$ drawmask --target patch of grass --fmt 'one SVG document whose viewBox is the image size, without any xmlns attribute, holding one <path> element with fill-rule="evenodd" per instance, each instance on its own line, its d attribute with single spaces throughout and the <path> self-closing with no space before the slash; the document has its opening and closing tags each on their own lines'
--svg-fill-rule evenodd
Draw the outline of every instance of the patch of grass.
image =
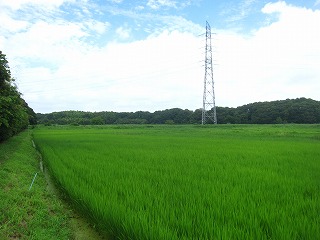
<svg viewBox="0 0 320 240">
<path fill-rule="evenodd" d="M 71 227 L 68 224 L 68 215 L 60 200 L 46 189 L 47 186 L 44 174 L 40 171 L 39 164 L 39 157 L 36 151 L 32 146 L 31 137 L 28 131 L 25 131 L 0 144 L 0 235 L 0 239 L 72 239 Z M 30 185 L 36 172 L 38 173 L 30 192 L 29 189 Z"/>
</svg>

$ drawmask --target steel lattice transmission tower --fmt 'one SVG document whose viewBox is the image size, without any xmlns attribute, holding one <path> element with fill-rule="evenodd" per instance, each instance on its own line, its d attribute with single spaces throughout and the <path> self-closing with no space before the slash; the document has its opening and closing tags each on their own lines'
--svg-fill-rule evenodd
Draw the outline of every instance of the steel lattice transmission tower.
<svg viewBox="0 0 320 240">
<path fill-rule="evenodd" d="M 214 85 L 213 74 L 212 53 L 211 36 L 211 28 L 208 22 L 206 22 L 206 36 L 205 57 L 205 66 L 204 87 L 203 98 L 202 119 L 202 124 L 211 123 L 217 124 L 216 110 L 215 101 Z"/>
</svg>

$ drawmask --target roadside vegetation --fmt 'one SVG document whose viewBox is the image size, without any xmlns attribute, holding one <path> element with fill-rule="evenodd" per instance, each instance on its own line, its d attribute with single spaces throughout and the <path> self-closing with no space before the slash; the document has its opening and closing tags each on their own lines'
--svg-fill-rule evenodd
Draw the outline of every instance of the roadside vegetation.
<svg viewBox="0 0 320 240">
<path fill-rule="evenodd" d="M 95 240 L 106 239 L 99 234 L 90 222 L 74 210 L 66 200 L 66 198 L 55 187 L 45 168 L 43 173 L 39 165 L 39 154 L 32 145 L 30 132 L 24 131 L 19 134 L 0 144 L 0 225 L 0 240 L 16 239 L 27 240 L 33 239 L 34 240 L 65 240 L 69 239 L 82 240 Z M 35 173 L 37 173 L 34 183 L 30 189 Z"/>
<path fill-rule="evenodd" d="M 0 239 L 71 239 L 71 230 L 68 224 L 68 213 L 61 203 L 57 196 L 48 190 L 44 174 L 40 171 L 39 162 L 39 156 L 32 146 L 31 139 L 28 130 L 21 133 L 0 144 L 0 200 Z M 29 191 L 29 189 L 35 174 L 38 173 L 33 185 Z"/>
<path fill-rule="evenodd" d="M 34 139 L 58 186 L 67 194 L 74 205 L 94 222 L 98 228 L 119 239 L 320 239 L 320 233 L 320 174 L 320 125 L 245 125 L 187 126 L 119 125 L 103 127 L 45 127 L 34 129 Z"/>
</svg>

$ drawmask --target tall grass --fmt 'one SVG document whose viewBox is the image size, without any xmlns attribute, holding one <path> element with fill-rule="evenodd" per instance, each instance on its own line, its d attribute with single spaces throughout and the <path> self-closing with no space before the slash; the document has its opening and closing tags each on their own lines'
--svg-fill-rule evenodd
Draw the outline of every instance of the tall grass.
<svg viewBox="0 0 320 240">
<path fill-rule="evenodd" d="M 292 125 L 272 126 L 224 125 L 204 127 L 198 126 L 168 126 L 136 127 L 132 126 L 95 128 L 76 127 L 70 128 L 42 128 L 34 130 L 34 139 L 47 165 L 59 184 L 68 194 L 74 203 L 91 217 L 99 226 L 120 239 L 313 239 L 320 238 L 320 125 Z"/>
</svg>

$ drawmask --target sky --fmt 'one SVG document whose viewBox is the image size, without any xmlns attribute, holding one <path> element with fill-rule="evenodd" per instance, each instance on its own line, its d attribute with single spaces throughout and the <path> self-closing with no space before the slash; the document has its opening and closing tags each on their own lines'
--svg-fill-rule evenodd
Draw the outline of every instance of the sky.
<svg viewBox="0 0 320 240">
<path fill-rule="evenodd" d="M 153 111 L 175 108 L 194 110 L 202 107 L 203 91 L 204 87 L 205 31 L 206 21 L 210 24 L 212 33 L 213 63 L 213 72 L 216 106 L 227 107 L 235 107 L 254 102 L 280 100 L 304 97 L 320 101 L 320 0 L 289 0 L 283 1 L 263 0 L 76 0 L 0 0 L 0 49 L 7 57 L 16 84 L 23 97 L 34 111 L 40 113 L 69 110 L 90 111 L 113 111 L 118 112 Z"/>
</svg>

